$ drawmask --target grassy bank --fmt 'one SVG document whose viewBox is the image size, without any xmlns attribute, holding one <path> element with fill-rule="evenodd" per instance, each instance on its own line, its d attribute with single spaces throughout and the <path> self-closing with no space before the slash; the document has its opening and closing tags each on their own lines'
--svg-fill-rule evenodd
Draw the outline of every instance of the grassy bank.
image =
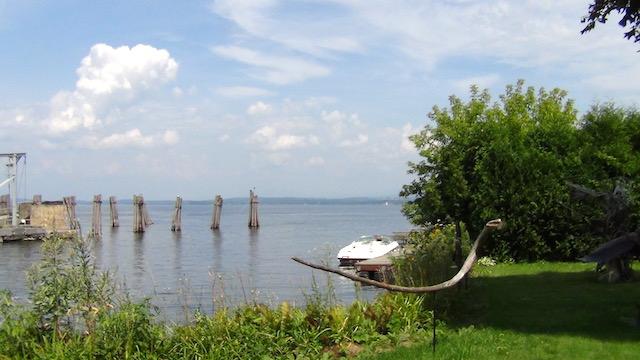
<svg viewBox="0 0 640 360">
<path fill-rule="evenodd" d="M 632 325 L 638 315 L 640 300 L 640 282 L 609 284 L 598 282 L 593 271 L 593 265 L 576 263 L 534 263 L 530 264 L 502 264 L 492 267 L 477 267 L 469 289 L 450 311 L 447 325 L 439 335 L 436 355 L 431 354 L 431 342 L 425 342 L 409 347 L 403 347 L 379 355 L 374 359 L 493 359 L 499 358 L 538 359 L 637 359 L 640 353 L 640 327 Z"/>
</svg>

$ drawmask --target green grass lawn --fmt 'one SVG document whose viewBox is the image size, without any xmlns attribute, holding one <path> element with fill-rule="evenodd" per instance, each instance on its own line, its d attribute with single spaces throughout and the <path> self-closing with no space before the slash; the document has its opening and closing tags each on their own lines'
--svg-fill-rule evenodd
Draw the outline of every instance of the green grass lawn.
<svg viewBox="0 0 640 360">
<path fill-rule="evenodd" d="M 477 267 L 467 290 L 459 291 L 459 300 L 449 312 L 446 326 L 439 332 L 436 353 L 432 354 L 430 341 L 410 347 L 401 347 L 389 352 L 379 354 L 375 359 L 499 359 L 640 359 L 640 328 L 634 325 L 640 303 L 640 281 L 616 284 L 598 283 L 593 265 L 577 263 L 535 263 L 530 264 L 502 264 L 491 267 Z"/>
</svg>

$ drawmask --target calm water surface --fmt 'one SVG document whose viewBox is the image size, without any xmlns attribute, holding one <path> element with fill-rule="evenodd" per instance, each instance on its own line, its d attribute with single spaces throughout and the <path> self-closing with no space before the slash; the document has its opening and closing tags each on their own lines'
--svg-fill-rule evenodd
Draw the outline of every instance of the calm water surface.
<svg viewBox="0 0 640 360">
<path fill-rule="evenodd" d="M 153 223 L 144 234 L 134 234 L 131 230 L 131 204 L 119 204 L 121 226 L 113 229 L 107 226 L 109 220 L 108 207 L 103 205 L 103 239 L 93 244 L 93 251 L 97 264 L 102 268 L 114 271 L 117 278 L 135 298 L 149 297 L 167 319 L 178 319 L 186 307 L 211 312 L 215 304 L 233 305 L 245 301 L 258 301 L 271 304 L 286 300 L 301 305 L 304 301 L 304 292 L 309 293 L 313 276 L 321 286 L 327 283 L 327 275 L 313 271 L 290 260 L 292 255 L 337 265 L 336 256 L 338 250 L 362 234 L 389 234 L 395 231 L 406 231 L 410 226 L 400 212 L 400 205 L 379 203 L 363 204 L 288 204 L 268 203 L 260 204 L 261 227 L 257 230 L 247 229 L 248 204 L 228 203 L 223 206 L 220 231 L 209 230 L 212 207 L 211 203 L 187 202 L 183 205 L 182 232 L 174 233 L 169 230 L 173 208 L 173 202 L 152 202 L 148 204 Z M 26 299 L 25 272 L 40 257 L 40 242 L 25 241 L 0 244 L 0 288 L 10 289 L 19 299 Z M 365 288 L 358 293 L 351 281 L 331 275 L 337 298 L 344 303 L 350 302 L 357 296 L 372 297 L 377 290 Z M 78 215 L 85 233 L 89 228 L 91 204 L 78 204 Z"/>
</svg>

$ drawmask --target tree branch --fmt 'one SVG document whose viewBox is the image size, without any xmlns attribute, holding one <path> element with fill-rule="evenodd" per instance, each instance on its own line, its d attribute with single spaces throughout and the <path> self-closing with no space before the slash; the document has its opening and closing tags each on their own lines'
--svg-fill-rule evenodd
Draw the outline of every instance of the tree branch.
<svg viewBox="0 0 640 360">
<path fill-rule="evenodd" d="M 424 293 L 433 292 L 449 288 L 454 286 L 463 279 L 465 275 L 469 272 L 477 259 L 477 250 L 482 242 L 493 230 L 502 228 L 504 222 L 498 219 L 487 222 L 481 233 L 477 237 L 463 265 L 458 272 L 450 279 L 439 284 L 421 287 L 409 287 L 383 283 L 359 276 L 337 269 L 318 264 L 310 263 L 294 256 L 292 260 L 307 266 L 320 270 L 336 274 L 361 283 L 392 291 L 407 293 Z"/>
</svg>

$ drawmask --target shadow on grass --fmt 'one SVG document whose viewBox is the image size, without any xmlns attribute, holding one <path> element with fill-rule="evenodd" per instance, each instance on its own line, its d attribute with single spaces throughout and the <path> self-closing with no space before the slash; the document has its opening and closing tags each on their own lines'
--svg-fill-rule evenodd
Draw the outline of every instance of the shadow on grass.
<svg viewBox="0 0 640 360">
<path fill-rule="evenodd" d="M 544 271 L 532 274 L 500 275 L 509 265 L 493 274 L 481 275 L 472 279 L 468 290 L 460 291 L 449 312 L 448 322 L 453 328 L 471 325 L 478 327 L 488 327 L 526 333 L 575 335 L 605 340 L 632 341 L 640 340 L 640 328 L 633 323 L 637 320 L 640 303 L 640 281 L 636 280 L 627 283 L 611 284 L 598 282 L 596 274 L 592 271 L 578 271 L 568 272 Z"/>
</svg>

